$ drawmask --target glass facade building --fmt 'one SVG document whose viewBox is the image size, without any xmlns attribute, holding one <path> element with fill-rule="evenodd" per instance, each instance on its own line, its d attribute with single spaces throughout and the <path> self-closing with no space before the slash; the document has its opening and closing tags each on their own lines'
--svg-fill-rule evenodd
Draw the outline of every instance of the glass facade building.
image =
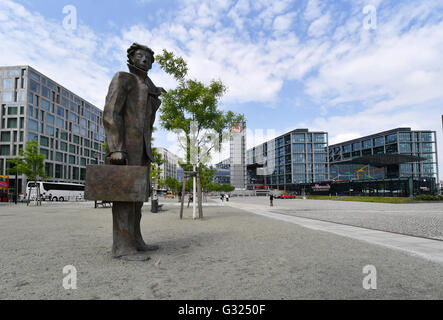
<svg viewBox="0 0 443 320">
<path fill-rule="evenodd" d="M 45 155 L 45 171 L 49 181 L 84 183 L 86 164 L 104 163 L 105 153 L 103 147 L 105 136 L 102 119 L 104 114 L 101 110 L 29 66 L 16 66 L 14 67 L 0 67 L 0 103 L 1 107 L 0 148 L 0 175 L 7 175 L 8 160 L 17 156 L 19 151 L 24 148 L 27 141 L 34 140 L 38 142 L 41 153 Z M 25 189 L 26 177 L 22 175 L 18 182 L 20 194 Z M 9 176 L 13 186 L 15 186 L 15 176 Z"/>
<path fill-rule="evenodd" d="M 329 180 L 328 147 L 328 134 L 325 132 L 311 132 L 307 129 L 297 129 L 288 133 L 248 150 L 246 154 L 247 170 L 247 183 L 248 189 L 266 188 L 288 190 L 293 190 L 295 185 L 303 183 L 311 183 Z"/>
<path fill-rule="evenodd" d="M 437 150 L 436 132 L 427 130 L 417 131 L 412 131 L 411 128 L 398 128 L 390 130 L 329 146 L 330 177 L 334 180 L 352 180 L 406 178 L 420 179 L 429 177 L 439 181 Z M 377 167 L 369 165 L 365 163 L 357 164 L 349 162 L 357 162 L 353 159 L 356 159 L 367 156 L 379 155 L 380 154 L 390 155 L 393 154 L 421 157 L 422 161 L 393 164 L 383 167 Z"/>
</svg>

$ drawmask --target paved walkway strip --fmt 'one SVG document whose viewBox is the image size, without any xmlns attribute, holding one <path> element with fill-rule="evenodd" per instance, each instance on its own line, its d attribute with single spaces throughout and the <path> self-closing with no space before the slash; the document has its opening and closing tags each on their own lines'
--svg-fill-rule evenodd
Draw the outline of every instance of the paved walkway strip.
<svg viewBox="0 0 443 320">
<path fill-rule="evenodd" d="M 441 241 L 410 236 L 358 227 L 344 225 L 331 222 L 320 221 L 312 219 L 293 216 L 286 214 L 281 214 L 261 209 L 255 206 L 236 203 L 229 203 L 230 206 L 256 214 L 283 221 L 292 223 L 314 230 L 323 231 L 363 241 L 406 252 L 413 255 L 419 256 L 431 261 L 443 264 L 443 242 Z"/>
</svg>

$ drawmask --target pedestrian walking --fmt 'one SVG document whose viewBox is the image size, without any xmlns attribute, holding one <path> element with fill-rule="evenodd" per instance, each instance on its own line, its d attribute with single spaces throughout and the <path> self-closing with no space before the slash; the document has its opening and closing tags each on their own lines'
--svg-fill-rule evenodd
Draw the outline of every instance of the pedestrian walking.
<svg viewBox="0 0 443 320">
<path fill-rule="evenodd" d="M 230 197 L 228 193 L 226 196 L 226 202 L 229 202 L 229 197 Z"/>
<path fill-rule="evenodd" d="M 188 197 L 188 209 L 189 207 L 191 202 L 193 202 L 193 196 L 191 192 Z"/>
<path fill-rule="evenodd" d="M 273 204 L 274 196 L 271 192 L 270 197 L 270 206 L 273 207 Z"/>
</svg>

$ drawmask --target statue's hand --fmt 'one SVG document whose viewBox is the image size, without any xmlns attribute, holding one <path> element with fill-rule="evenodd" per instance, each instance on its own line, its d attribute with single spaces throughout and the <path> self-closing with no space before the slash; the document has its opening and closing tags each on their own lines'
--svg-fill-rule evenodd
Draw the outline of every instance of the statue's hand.
<svg viewBox="0 0 443 320">
<path fill-rule="evenodd" d="M 123 152 L 115 152 L 111 154 L 110 159 L 110 163 L 113 165 L 124 165 L 126 164 L 126 160 L 127 158 L 125 153 Z"/>
</svg>

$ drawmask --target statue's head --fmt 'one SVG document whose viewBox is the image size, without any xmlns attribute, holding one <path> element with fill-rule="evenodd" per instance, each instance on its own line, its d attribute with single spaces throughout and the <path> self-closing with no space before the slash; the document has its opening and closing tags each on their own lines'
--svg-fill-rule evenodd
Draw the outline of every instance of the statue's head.
<svg viewBox="0 0 443 320">
<path fill-rule="evenodd" d="M 133 43 L 127 51 L 128 63 L 146 71 L 150 70 L 155 60 L 154 55 L 154 51 L 148 47 L 137 43 Z"/>
</svg>

